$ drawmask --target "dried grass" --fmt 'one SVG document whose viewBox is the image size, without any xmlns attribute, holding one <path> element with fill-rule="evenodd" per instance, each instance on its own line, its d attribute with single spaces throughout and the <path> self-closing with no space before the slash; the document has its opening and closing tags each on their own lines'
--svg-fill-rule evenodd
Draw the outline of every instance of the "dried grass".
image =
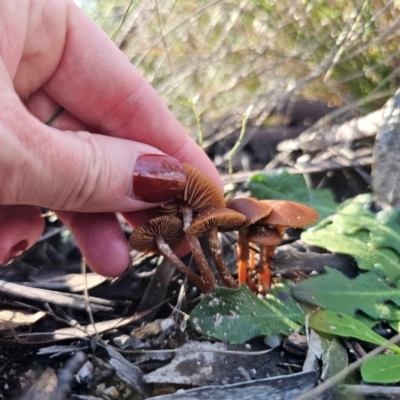
<svg viewBox="0 0 400 400">
<path fill-rule="evenodd" d="M 253 117 L 260 123 L 268 124 L 269 111 L 281 100 L 296 97 L 325 101 L 332 105 L 346 105 L 356 103 L 354 108 L 362 113 L 378 109 L 399 85 L 400 8 L 393 1 L 373 0 L 313 0 L 283 0 L 277 1 L 255 0 L 226 1 L 220 0 L 131 1 L 109 0 L 81 0 L 83 8 L 112 36 L 125 17 L 115 40 L 132 62 L 154 86 L 167 104 L 193 135 L 197 135 L 196 119 L 190 104 L 195 98 L 197 110 L 204 124 L 206 137 L 220 123 L 240 127 L 242 115 L 250 104 L 254 105 Z M 366 99 L 361 106 L 359 99 Z"/>
</svg>

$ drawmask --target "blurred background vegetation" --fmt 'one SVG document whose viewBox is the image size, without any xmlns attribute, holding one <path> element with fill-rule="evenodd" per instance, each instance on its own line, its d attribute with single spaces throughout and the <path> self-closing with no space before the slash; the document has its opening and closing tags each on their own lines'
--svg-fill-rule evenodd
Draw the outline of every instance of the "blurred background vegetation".
<svg viewBox="0 0 400 400">
<path fill-rule="evenodd" d="M 152 0 L 79 0 L 79 4 L 115 41 L 131 61 L 157 90 L 166 103 L 193 136 L 198 135 L 193 107 L 194 102 L 206 135 L 223 124 L 237 128 L 241 123 L 241 116 L 250 104 L 254 106 L 252 116 L 257 124 L 275 124 L 269 112 L 282 100 L 302 98 L 322 101 L 331 106 L 345 106 L 355 116 L 380 108 L 399 86 L 400 69 L 400 4 L 394 1 L 372 0 L 207 0 Z"/>
</svg>

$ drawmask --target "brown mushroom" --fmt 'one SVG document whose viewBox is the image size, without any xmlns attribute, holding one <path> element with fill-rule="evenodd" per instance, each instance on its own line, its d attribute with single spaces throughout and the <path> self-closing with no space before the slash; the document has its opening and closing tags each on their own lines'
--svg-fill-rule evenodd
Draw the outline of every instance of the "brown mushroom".
<svg viewBox="0 0 400 400">
<path fill-rule="evenodd" d="M 259 253 L 259 262 L 256 271 L 258 278 L 258 292 L 265 295 L 271 289 L 271 272 L 270 268 L 271 258 L 275 251 L 276 246 L 281 242 L 282 238 L 279 232 L 274 229 L 264 226 L 255 224 L 250 226 L 247 233 L 247 238 L 250 243 L 254 243 L 259 245 L 260 252 Z"/>
<path fill-rule="evenodd" d="M 171 201 L 151 209 L 150 212 L 151 218 L 153 218 L 161 216 L 174 216 L 178 217 L 180 214 L 180 206 L 179 202 L 175 199 Z"/>
<path fill-rule="evenodd" d="M 184 224 L 184 231 L 186 232 L 192 221 L 193 217 L 193 213 L 195 213 L 208 208 L 219 207 L 224 207 L 225 203 L 224 196 L 213 182 L 204 174 L 192 165 L 186 164 L 184 162 L 183 166 L 186 173 L 186 182 L 181 201 L 181 208 Z"/>
<path fill-rule="evenodd" d="M 207 209 L 199 213 L 194 219 L 192 223 L 186 232 L 187 234 L 200 237 L 207 233 L 208 234 L 210 250 L 216 267 L 224 283 L 231 288 L 237 288 L 238 285 L 227 267 L 223 259 L 221 246 L 218 237 L 218 231 L 232 231 L 241 227 L 245 220 L 245 216 L 231 209 L 223 207 L 218 207 L 216 208 Z"/>
<path fill-rule="evenodd" d="M 224 197 L 216 185 L 204 174 L 189 164 L 183 164 L 186 174 L 186 184 L 184 190 L 183 195 L 179 198 L 183 221 L 183 229 L 185 232 L 195 260 L 199 270 L 205 282 L 211 289 L 217 286 L 217 282 L 212 271 L 209 266 L 197 237 L 186 232 L 193 221 L 193 216 L 203 210 L 216 207 L 225 207 L 225 202 Z"/>
<path fill-rule="evenodd" d="M 269 209 L 271 209 L 270 213 L 264 218 L 258 221 L 257 224 L 262 225 L 272 225 L 282 234 L 286 227 L 299 228 L 315 223 L 319 218 L 319 214 L 313 209 L 303 204 L 291 201 L 283 200 L 261 200 L 260 202 Z"/>
<path fill-rule="evenodd" d="M 316 222 L 319 218 L 319 214 L 311 208 L 303 204 L 285 200 L 260 200 L 260 203 L 270 211 L 267 216 L 257 221 L 255 225 L 260 226 L 273 227 L 282 237 L 284 232 L 287 227 L 298 228 L 309 225 Z M 270 260 L 274 253 L 279 242 L 274 245 L 272 244 L 267 245 L 268 270 L 269 268 Z M 267 288 L 266 283 L 266 279 L 264 279 L 265 288 Z"/>
<path fill-rule="evenodd" d="M 150 220 L 146 223 L 139 226 L 134 229 L 129 238 L 129 242 L 132 248 L 140 252 L 160 254 L 167 258 L 172 264 L 198 287 L 203 293 L 207 293 L 209 289 L 208 285 L 197 275 L 190 269 L 177 257 L 173 251 L 180 243 L 184 236 L 183 227 L 183 223 L 180 219 L 173 216 L 162 216 Z"/>
<path fill-rule="evenodd" d="M 237 256 L 238 262 L 238 280 L 239 284 L 246 283 L 248 280 L 248 266 L 250 255 L 251 253 L 251 267 L 253 270 L 254 251 L 250 249 L 248 239 L 246 238 L 248 227 L 268 215 L 271 210 L 265 205 L 260 204 L 258 200 L 254 198 L 239 198 L 235 199 L 232 199 L 226 202 L 226 207 L 234 210 L 246 216 L 245 221 L 238 232 Z"/>
</svg>

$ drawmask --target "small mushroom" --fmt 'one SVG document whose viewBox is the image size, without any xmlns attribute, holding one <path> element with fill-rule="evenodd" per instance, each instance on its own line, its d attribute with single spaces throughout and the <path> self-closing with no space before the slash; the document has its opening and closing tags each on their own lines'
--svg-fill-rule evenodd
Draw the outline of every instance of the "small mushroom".
<svg viewBox="0 0 400 400">
<path fill-rule="evenodd" d="M 248 280 L 248 266 L 250 254 L 250 249 L 247 234 L 248 227 L 260 220 L 268 216 L 270 210 L 267 205 L 262 205 L 256 198 L 239 198 L 235 199 L 232 199 L 226 202 L 226 207 L 234 210 L 246 216 L 246 218 L 242 226 L 238 232 L 237 257 L 238 261 L 238 280 L 239 284 L 246 283 Z M 251 250 L 252 255 L 251 260 L 251 269 L 254 269 L 254 251 Z"/>
<path fill-rule="evenodd" d="M 232 231 L 241 227 L 245 220 L 245 216 L 231 209 L 223 207 L 218 207 L 216 208 L 206 209 L 197 215 L 188 229 L 187 229 L 186 233 L 193 236 L 200 237 L 207 233 L 208 234 L 210 250 L 216 267 L 224 283 L 231 288 L 237 288 L 238 285 L 227 267 L 223 259 L 221 245 L 218 236 L 218 231 Z"/>
<path fill-rule="evenodd" d="M 174 216 L 178 217 L 180 214 L 180 206 L 178 202 L 175 199 L 171 201 L 151 209 L 150 212 L 151 218 L 153 218 L 161 216 Z"/>
<path fill-rule="evenodd" d="M 291 201 L 283 200 L 260 200 L 261 203 L 271 210 L 269 214 L 264 218 L 260 219 L 256 224 L 263 225 L 269 225 L 274 226 L 282 235 L 285 227 L 300 228 L 315 223 L 319 218 L 319 214 L 313 209 L 303 204 Z"/>
<path fill-rule="evenodd" d="M 183 227 L 183 223 L 179 218 L 172 216 L 162 216 L 150 220 L 146 223 L 139 226 L 134 229 L 129 238 L 129 242 L 132 248 L 140 252 L 160 254 L 167 258 L 172 264 L 198 287 L 203 293 L 207 293 L 209 289 L 208 285 L 179 259 L 173 251 L 180 243 L 184 236 Z"/>
<path fill-rule="evenodd" d="M 193 216 L 200 212 L 200 211 L 216 207 L 225 207 L 225 202 L 224 197 L 216 185 L 204 174 L 189 164 L 183 164 L 186 174 L 186 183 L 183 194 L 179 199 L 183 222 L 183 230 L 186 232 L 186 236 L 192 251 L 193 256 L 200 272 L 205 282 L 211 289 L 217 286 L 217 282 L 201 248 L 199 240 L 196 236 L 189 233 L 187 231 L 193 220 Z"/>
<path fill-rule="evenodd" d="M 250 226 L 247 233 L 247 240 L 251 243 L 259 244 L 260 253 L 259 251 L 259 262 L 256 270 L 258 278 L 258 292 L 265 295 L 271 289 L 271 272 L 270 268 L 271 258 L 275 251 L 276 246 L 281 242 L 282 238 L 279 232 L 268 227 L 255 224 Z"/>
<path fill-rule="evenodd" d="M 260 203 L 270 211 L 268 215 L 256 222 L 257 226 L 273 227 L 282 237 L 284 232 L 287 227 L 298 228 L 306 226 L 314 223 L 319 219 L 319 214 L 311 208 L 303 204 L 285 200 L 261 200 Z M 270 260 L 274 253 L 279 243 L 267 245 L 268 270 L 269 268 Z M 267 286 L 266 273 L 265 275 L 264 284 L 265 288 L 263 289 L 265 293 Z"/>
<path fill-rule="evenodd" d="M 195 213 L 208 208 L 221 207 L 225 207 L 225 201 L 223 195 L 215 184 L 204 174 L 196 168 L 191 165 L 183 163 L 186 174 L 186 182 L 181 201 L 181 207 L 184 224 L 184 231 L 186 232 L 192 221 L 193 217 L 193 213 Z"/>
</svg>

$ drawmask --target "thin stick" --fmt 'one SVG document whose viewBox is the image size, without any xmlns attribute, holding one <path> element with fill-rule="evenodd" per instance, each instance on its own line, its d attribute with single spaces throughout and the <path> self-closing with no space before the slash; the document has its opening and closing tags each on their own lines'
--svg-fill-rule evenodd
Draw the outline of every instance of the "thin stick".
<svg viewBox="0 0 400 400">
<path fill-rule="evenodd" d="M 87 281 L 87 274 L 86 261 L 85 257 L 82 256 L 81 263 L 81 272 L 85 278 L 84 293 L 85 298 L 87 307 L 87 311 L 89 316 L 90 321 L 93 327 L 97 339 L 101 341 L 100 335 L 99 334 L 97 330 L 96 323 L 95 323 L 92 311 L 91 306 L 88 290 Z"/>
<path fill-rule="evenodd" d="M 130 1 L 126 10 L 121 20 L 119 25 L 116 29 L 111 36 L 111 40 L 114 42 L 123 25 L 127 19 L 139 3 L 139 0 L 133 1 L 134 0 L 130 0 Z"/>
<path fill-rule="evenodd" d="M 202 126 L 200 116 L 197 109 L 196 104 L 198 100 L 199 96 L 200 95 L 196 95 L 191 101 L 190 104 L 196 121 L 198 132 L 198 143 L 200 148 L 203 149 L 203 144 L 204 138 Z"/>
<path fill-rule="evenodd" d="M 254 105 L 250 105 L 244 114 L 242 114 L 242 125 L 240 135 L 237 141 L 234 146 L 231 150 L 229 154 L 229 171 L 230 183 L 233 183 L 233 158 L 235 154 L 239 148 L 244 138 L 244 137 L 246 130 L 246 125 L 251 113 L 253 106 Z"/>
</svg>

